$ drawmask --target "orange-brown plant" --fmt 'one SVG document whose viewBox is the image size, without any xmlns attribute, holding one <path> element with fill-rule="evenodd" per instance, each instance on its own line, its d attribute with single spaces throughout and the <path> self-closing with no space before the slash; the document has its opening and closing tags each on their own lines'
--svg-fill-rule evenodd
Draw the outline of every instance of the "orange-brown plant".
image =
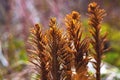
<svg viewBox="0 0 120 80">
<path fill-rule="evenodd" d="M 74 58 L 73 63 L 74 61 L 73 67 L 75 68 L 76 72 L 76 77 L 77 77 L 82 80 L 86 80 L 87 78 L 87 74 L 86 76 L 87 72 L 87 65 L 89 60 L 88 56 L 89 44 L 89 38 L 86 38 L 82 40 L 82 30 L 80 18 L 80 14 L 77 12 L 73 11 L 72 13 L 67 15 L 65 19 L 65 21 L 69 37 L 69 41 L 71 42 L 72 49 L 74 52 Z"/>
<path fill-rule="evenodd" d="M 33 48 L 29 50 L 32 54 L 30 54 L 30 61 L 36 66 L 36 70 L 37 70 L 40 76 L 40 80 L 95 80 L 89 74 L 87 65 L 90 60 L 89 55 L 89 49 L 90 41 L 93 46 L 93 48 L 95 51 L 94 55 L 93 56 L 95 60 L 94 65 L 95 70 L 96 68 L 96 80 L 100 80 L 100 69 L 101 59 L 104 51 L 104 44 L 106 41 L 106 34 L 102 35 L 101 34 L 100 29 L 101 31 L 101 22 L 105 14 L 105 12 L 103 9 L 99 9 L 99 6 L 94 2 L 89 4 L 88 10 L 90 18 L 89 23 L 91 27 L 90 31 L 93 37 L 91 40 L 89 37 L 82 38 L 83 31 L 82 28 L 82 24 L 80 20 L 80 15 L 78 12 L 74 11 L 70 14 L 66 15 L 65 20 L 66 27 L 67 32 L 66 33 L 61 30 L 58 26 L 57 21 L 56 23 L 56 18 L 51 18 L 49 24 L 49 30 L 45 31 L 44 35 L 43 33 L 42 33 L 40 25 L 36 24 L 34 28 L 31 31 L 31 38 L 29 41 L 31 45 Z"/>
<path fill-rule="evenodd" d="M 93 49 L 95 50 L 94 54 L 93 58 L 94 56 L 95 62 L 92 63 L 94 63 L 94 67 L 96 70 L 96 80 L 101 80 L 100 72 L 101 62 L 102 58 L 101 60 L 103 53 L 108 49 L 104 50 L 105 48 L 104 49 L 105 42 L 108 40 L 106 38 L 107 34 L 106 33 L 103 35 L 101 35 L 101 23 L 103 20 L 103 18 L 106 14 L 104 9 L 100 9 L 99 5 L 97 3 L 93 2 L 94 3 L 90 3 L 88 7 L 89 17 L 90 17 L 89 20 L 89 25 L 91 26 L 90 33 L 91 33 L 93 38 L 91 40 L 91 44 L 93 45 Z"/>
<path fill-rule="evenodd" d="M 38 73 L 39 75 L 40 73 L 40 77 L 41 79 L 39 80 L 50 80 L 49 71 L 50 73 L 50 68 L 49 64 L 51 59 L 50 60 L 50 56 L 49 56 L 47 51 L 46 48 L 46 40 L 44 34 L 42 34 L 41 27 L 39 24 L 36 24 L 34 28 L 31 29 L 31 38 L 29 39 L 29 43 L 30 43 L 32 47 L 33 48 L 28 50 L 33 54 L 31 55 L 30 56 L 30 62 L 31 62 L 37 67 L 35 68 Z"/>
<path fill-rule="evenodd" d="M 50 19 L 49 28 L 50 26 L 50 28 L 47 33 L 47 42 L 49 49 L 49 54 L 50 54 L 52 58 L 51 63 L 51 71 L 53 78 L 52 80 L 60 80 L 65 78 L 66 76 L 63 75 L 67 75 L 68 69 L 68 65 L 70 65 L 71 54 L 70 50 L 71 51 L 69 47 L 68 46 L 68 42 L 65 35 L 62 34 L 62 30 L 59 29 L 57 23 L 56 24 L 56 20 L 57 19 L 54 18 Z M 66 74 L 63 73 L 67 72 L 66 73 Z"/>
</svg>

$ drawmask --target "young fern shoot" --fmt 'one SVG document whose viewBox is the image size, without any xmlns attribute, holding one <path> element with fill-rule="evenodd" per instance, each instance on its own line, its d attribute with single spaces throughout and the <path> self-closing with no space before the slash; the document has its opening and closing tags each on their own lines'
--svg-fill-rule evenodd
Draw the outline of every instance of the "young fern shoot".
<svg viewBox="0 0 120 80">
<path fill-rule="evenodd" d="M 44 34 L 42 34 L 41 28 L 39 24 L 36 24 L 34 28 L 32 28 L 31 33 L 31 39 L 30 37 L 29 42 L 32 47 L 33 48 L 27 51 L 30 51 L 31 55 L 30 53 L 30 60 L 29 58 L 30 62 L 31 62 L 35 65 L 35 69 L 38 73 L 40 76 L 40 80 L 50 80 L 50 75 L 49 77 L 50 69 L 50 65 L 49 67 L 50 60 L 50 56 L 47 54 L 46 49 L 46 40 L 44 36 Z"/>
<path fill-rule="evenodd" d="M 93 2 L 94 3 L 90 3 L 88 7 L 89 17 L 90 17 L 89 20 L 89 25 L 91 26 L 90 33 L 92 34 L 93 38 L 91 40 L 91 44 L 93 45 L 93 49 L 95 50 L 94 56 L 93 56 L 95 60 L 96 61 L 92 63 L 94 63 L 94 67 L 96 70 L 96 80 L 101 80 L 100 72 L 101 64 L 101 59 L 103 54 L 105 50 L 104 49 L 104 45 L 107 39 L 106 38 L 107 35 L 106 34 L 102 35 L 101 34 L 101 23 L 103 20 L 103 18 L 106 14 L 104 9 L 100 9 L 99 5 L 97 3 Z"/>
<path fill-rule="evenodd" d="M 86 76 L 87 72 L 87 66 L 89 59 L 87 55 L 89 47 L 89 40 L 90 39 L 86 38 L 82 40 L 81 41 L 82 36 L 81 23 L 80 18 L 80 14 L 77 12 L 73 11 L 70 15 L 69 13 L 65 18 L 65 21 L 67 29 L 67 31 L 69 36 L 69 40 L 71 43 L 71 47 L 73 48 L 71 48 L 74 52 L 74 53 L 73 57 L 74 55 L 73 66 L 74 67 L 76 71 L 74 72 L 76 72 L 76 76 L 71 80 L 79 80 L 79 79 L 83 80 L 87 80 L 88 77 Z"/>
<path fill-rule="evenodd" d="M 71 56 L 70 51 L 71 51 L 69 47 L 68 46 L 68 42 L 65 36 L 63 36 L 61 29 L 59 29 L 57 24 L 56 22 L 56 18 L 54 18 L 50 19 L 49 28 L 50 26 L 50 28 L 47 33 L 47 42 L 49 49 L 49 54 L 50 54 L 52 58 L 51 63 L 51 71 L 53 78 L 52 80 L 65 80 L 65 78 L 66 76 L 68 80 L 68 76 L 67 72 L 70 71 L 68 67 L 70 67 L 70 60 L 72 59 Z M 66 74 L 63 73 L 65 72 Z"/>
</svg>

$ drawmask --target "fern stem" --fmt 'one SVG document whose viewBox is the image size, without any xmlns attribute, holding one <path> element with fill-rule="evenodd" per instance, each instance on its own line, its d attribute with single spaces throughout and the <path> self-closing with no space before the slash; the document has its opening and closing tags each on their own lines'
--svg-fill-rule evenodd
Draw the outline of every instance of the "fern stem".
<svg viewBox="0 0 120 80">
<path fill-rule="evenodd" d="M 104 9 L 100 9 L 98 5 L 96 4 L 98 3 L 92 2 L 94 3 L 90 3 L 88 6 L 89 18 L 90 16 L 89 21 L 89 25 L 91 26 L 91 30 L 90 31 L 93 37 L 93 39 L 91 39 L 91 42 L 95 51 L 94 55 L 95 54 L 94 56 L 93 56 L 95 60 L 94 65 L 95 70 L 96 68 L 96 80 L 101 80 L 101 74 L 100 70 L 101 66 L 101 61 L 102 55 L 104 51 L 104 45 L 106 37 L 103 38 L 103 36 L 107 35 L 106 34 L 102 36 L 100 32 L 101 28 L 101 23 L 103 19 L 103 18 L 105 15 L 105 10 Z"/>
</svg>

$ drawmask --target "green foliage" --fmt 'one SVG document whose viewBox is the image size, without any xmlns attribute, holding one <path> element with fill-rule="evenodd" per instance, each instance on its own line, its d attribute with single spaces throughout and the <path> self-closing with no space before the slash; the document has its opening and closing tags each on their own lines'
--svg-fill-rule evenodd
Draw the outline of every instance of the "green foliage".
<svg viewBox="0 0 120 80">
<path fill-rule="evenodd" d="M 11 77 L 10 75 L 12 75 L 12 72 L 17 72 L 15 73 L 22 71 L 25 66 L 26 65 L 28 60 L 27 61 L 28 58 L 27 57 L 24 41 L 22 40 L 17 38 L 11 34 L 10 34 L 7 41 L 3 42 L 2 47 L 4 51 L 3 52 L 7 57 L 8 63 L 9 61 L 9 66 L 7 67 L 1 67 L 0 65 L 0 80 L 2 80 L 6 78 L 3 76 L 10 76 Z M 10 77 L 9 80 L 11 80 Z M 9 75 L 8 74 L 9 71 Z"/>
<path fill-rule="evenodd" d="M 9 37 L 7 50 L 8 52 L 8 54 L 9 58 L 8 56 L 10 64 L 12 64 L 17 61 L 20 60 L 27 61 L 27 56 L 24 43 L 22 40 L 18 39 L 17 39 L 13 36 L 12 35 Z"/>
<path fill-rule="evenodd" d="M 101 24 L 103 25 L 102 29 L 103 33 L 105 31 L 109 32 L 108 33 L 109 45 L 111 46 L 111 50 L 108 52 L 107 52 L 105 57 L 104 60 L 105 61 L 120 68 L 120 62 L 119 64 L 120 60 L 120 57 L 119 59 L 120 53 L 120 47 L 119 49 L 120 43 L 120 38 L 119 40 L 120 35 L 120 31 L 117 29 L 106 23 L 103 23 L 105 24 Z"/>
</svg>

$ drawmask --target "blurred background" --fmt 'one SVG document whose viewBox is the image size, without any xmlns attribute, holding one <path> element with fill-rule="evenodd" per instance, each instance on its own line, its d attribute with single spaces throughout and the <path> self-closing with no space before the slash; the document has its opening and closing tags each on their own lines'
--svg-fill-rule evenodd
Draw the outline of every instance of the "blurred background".
<svg viewBox="0 0 120 80">
<path fill-rule="evenodd" d="M 103 32 L 106 31 L 108 32 L 108 38 L 109 40 L 105 47 L 111 46 L 111 50 L 105 53 L 104 60 L 103 58 L 104 66 L 102 70 L 101 68 L 102 74 L 102 80 L 120 80 L 120 15 L 119 17 L 120 9 L 120 0 L 0 0 L 0 80 L 35 80 L 32 78 L 36 76 L 31 72 L 33 72 L 28 61 L 27 53 L 25 48 L 30 46 L 26 46 L 27 38 L 28 40 L 29 32 L 30 28 L 34 26 L 35 23 L 41 23 L 44 29 L 47 29 L 49 20 L 52 17 L 56 17 L 58 22 L 59 26 L 64 28 L 64 16 L 74 10 L 80 12 L 82 18 L 81 20 L 83 23 L 84 28 L 86 29 L 89 27 L 87 21 L 88 23 L 87 8 L 89 3 L 93 1 L 97 2 L 101 7 L 102 8 L 106 10 L 107 15 L 104 19 L 104 21 L 102 25 Z"/>
</svg>

